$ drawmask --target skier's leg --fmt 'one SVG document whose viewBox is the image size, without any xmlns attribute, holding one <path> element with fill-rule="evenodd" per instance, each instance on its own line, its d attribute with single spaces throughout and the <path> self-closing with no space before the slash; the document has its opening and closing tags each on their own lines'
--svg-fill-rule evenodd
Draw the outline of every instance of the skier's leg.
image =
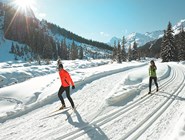
<svg viewBox="0 0 185 140">
<path fill-rule="evenodd" d="M 65 108 L 65 103 L 63 98 L 62 95 L 62 94 L 64 91 L 65 90 L 63 86 L 61 86 L 58 92 L 58 96 L 61 101 L 62 104 Z"/>
<path fill-rule="evenodd" d="M 149 94 L 151 91 L 152 79 L 152 77 L 150 77 L 149 80 Z"/>
<path fill-rule="evenodd" d="M 70 86 L 68 87 L 66 87 L 66 95 L 71 104 L 72 108 L 74 108 L 74 103 L 70 95 Z"/>
<path fill-rule="evenodd" d="M 157 77 L 154 77 L 154 82 L 156 86 L 157 89 L 155 90 L 158 91 L 158 88 Z"/>
</svg>

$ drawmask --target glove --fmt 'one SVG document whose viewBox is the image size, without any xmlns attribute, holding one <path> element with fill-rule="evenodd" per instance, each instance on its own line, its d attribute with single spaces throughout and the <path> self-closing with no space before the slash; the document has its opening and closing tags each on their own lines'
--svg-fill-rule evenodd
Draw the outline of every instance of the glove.
<svg viewBox="0 0 185 140">
<path fill-rule="evenodd" d="M 72 89 L 75 89 L 75 86 L 72 86 Z"/>
</svg>

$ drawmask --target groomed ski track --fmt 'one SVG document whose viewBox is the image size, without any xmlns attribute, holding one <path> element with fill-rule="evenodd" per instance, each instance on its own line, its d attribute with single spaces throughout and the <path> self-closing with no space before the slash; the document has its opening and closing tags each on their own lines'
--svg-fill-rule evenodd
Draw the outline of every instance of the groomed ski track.
<svg viewBox="0 0 185 140">
<path fill-rule="evenodd" d="M 129 139 L 133 140 L 138 139 L 144 140 L 147 139 L 156 140 L 162 138 L 167 132 L 168 127 L 173 124 L 174 119 L 178 117 L 178 113 L 174 117 L 174 113 L 169 112 L 178 112 L 178 109 L 182 105 L 180 104 L 184 99 L 185 95 L 183 94 L 185 90 L 184 86 L 185 84 L 185 67 L 171 63 L 168 65 L 170 72 L 168 77 L 159 81 L 159 92 L 155 92 L 155 85 L 151 95 L 147 95 L 148 87 L 146 86 L 139 95 L 126 103 L 116 103 L 112 105 L 104 105 L 104 101 L 106 96 L 117 83 L 124 77 L 127 72 L 133 71 L 133 72 L 142 67 L 146 67 L 146 65 L 141 65 L 143 66 L 123 70 L 122 72 L 118 71 L 111 75 L 105 74 L 101 76 L 90 79 L 86 86 L 84 82 L 72 97 L 74 101 L 78 101 L 77 111 L 71 114 L 71 115 L 66 121 L 66 118 L 70 112 L 64 112 L 49 116 L 47 116 L 48 112 L 58 107 L 60 103 L 57 101 L 51 104 L 45 105 L 30 112 L 14 118 L 2 123 L 0 127 L 1 134 L 0 138 L 9 139 L 39 139 L 37 140 L 46 139 L 56 139 L 60 140 L 67 139 L 92 139 L 97 140 L 116 139 Z M 93 90 L 93 94 L 89 91 Z M 87 105 L 91 102 L 91 106 Z"/>
</svg>

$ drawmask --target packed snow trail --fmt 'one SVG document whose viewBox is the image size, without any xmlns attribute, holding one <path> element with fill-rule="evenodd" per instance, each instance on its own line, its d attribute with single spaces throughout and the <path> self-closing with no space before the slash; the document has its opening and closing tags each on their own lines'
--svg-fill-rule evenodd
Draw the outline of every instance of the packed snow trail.
<svg viewBox="0 0 185 140">
<path fill-rule="evenodd" d="M 159 92 L 155 93 L 155 86 L 153 86 L 153 94 L 147 96 L 148 84 L 145 84 L 129 85 L 128 88 L 132 88 L 129 93 L 133 93 L 134 90 L 134 96 L 127 96 L 124 98 L 118 94 L 121 88 L 121 92 L 128 91 L 126 86 L 118 87 L 129 72 L 133 74 L 138 70 L 145 69 L 149 66 L 144 66 L 135 68 L 100 78 L 96 78 L 96 80 L 91 82 L 75 91 L 72 97 L 75 103 L 78 104 L 77 111 L 73 113 L 66 121 L 67 116 L 69 115 L 70 111 L 59 112 L 50 116 L 46 115 L 51 111 L 56 109 L 60 105 L 60 101 L 43 106 L 28 113 L 20 117 L 4 122 L 0 127 L 1 134 L 0 139 L 47 139 L 51 140 L 56 139 L 91 139 L 95 140 L 98 139 L 102 140 L 109 139 L 139 139 L 143 140 L 147 139 L 154 140 L 162 139 L 167 130 L 178 116 L 176 113 L 171 114 L 170 111 L 176 112 L 180 112 L 178 107 L 182 106 L 181 102 L 185 97 L 184 93 L 185 91 L 184 87 L 185 83 L 184 78 L 184 67 L 172 63 L 169 65 L 167 74 L 162 75 L 159 78 Z M 117 100 L 116 96 L 113 96 L 116 100 L 109 98 L 109 94 L 113 91 L 119 95 L 122 99 L 121 101 Z M 68 101 L 66 101 L 67 106 L 70 106 Z M 126 79 L 124 83 L 128 83 L 128 79 Z M 166 114 L 170 114 L 170 117 L 166 117 Z M 111 100 L 116 102 L 105 102 Z M 165 122 L 161 126 L 161 122 Z M 133 78 L 129 75 L 127 76 Z M 160 132 L 158 131 L 160 127 Z"/>
</svg>

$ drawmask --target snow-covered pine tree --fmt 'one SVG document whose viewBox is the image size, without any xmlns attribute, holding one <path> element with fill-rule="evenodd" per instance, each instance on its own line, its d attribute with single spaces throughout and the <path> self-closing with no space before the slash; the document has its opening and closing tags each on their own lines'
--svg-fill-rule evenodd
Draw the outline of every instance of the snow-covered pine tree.
<svg viewBox="0 0 185 140">
<path fill-rule="evenodd" d="M 171 61 L 178 61 L 178 50 L 175 43 L 175 39 L 174 39 L 172 26 L 170 22 L 169 22 L 167 30 L 167 46 L 169 47 L 168 51 L 169 49 L 168 54 L 168 60 Z"/>
<path fill-rule="evenodd" d="M 53 50 L 52 45 L 49 39 L 48 39 L 44 46 L 43 47 L 43 55 L 42 55 L 44 59 L 52 59 L 53 54 Z"/>
<path fill-rule="evenodd" d="M 79 55 L 79 59 L 83 59 L 84 55 L 83 54 L 83 49 L 84 48 L 80 47 Z"/>
<path fill-rule="evenodd" d="M 114 46 L 112 54 L 112 59 L 114 62 L 117 58 L 116 59 L 117 55 L 117 52 L 116 41 L 114 41 Z"/>
<path fill-rule="evenodd" d="M 130 44 L 128 51 L 128 61 L 131 61 L 132 59 L 132 51 L 131 46 Z"/>
<path fill-rule="evenodd" d="M 15 53 L 15 47 L 13 41 L 12 43 L 10 53 Z"/>
<path fill-rule="evenodd" d="M 63 52 L 62 53 L 62 58 L 61 56 L 62 59 L 67 60 L 69 59 L 69 53 L 66 42 L 66 38 L 64 38 L 62 42 L 62 48 Z"/>
<path fill-rule="evenodd" d="M 182 24 L 181 29 L 181 30 L 177 38 L 178 52 L 178 59 L 181 61 L 185 60 L 185 32 Z"/>
<path fill-rule="evenodd" d="M 62 48 L 62 44 L 61 46 L 62 43 L 57 42 L 56 45 L 57 47 L 57 51 L 58 57 L 62 58 L 62 51 L 63 53 Z"/>
<path fill-rule="evenodd" d="M 28 46 L 26 44 L 24 47 L 24 51 L 25 55 L 29 55 L 28 54 L 30 51 Z"/>
<path fill-rule="evenodd" d="M 133 59 L 133 60 L 137 60 L 138 58 L 138 53 L 137 44 L 135 40 L 134 42 L 132 51 Z"/>
<path fill-rule="evenodd" d="M 38 64 L 41 65 L 41 60 L 40 55 L 38 55 L 36 61 L 37 59 Z"/>
<path fill-rule="evenodd" d="M 185 60 L 185 33 L 184 28 L 183 26 L 182 35 L 182 42 L 183 46 L 184 58 L 183 60 Z"/>
<path fill-rule="evenodd" d="M 121 56 L 122 52 L 120 42 L 118 42 L 118 46 L 117 57 L 117 61 L 118 63 L 122 63 L 122 56 L 121 58 L 122 54 Z"/>
<path fill-rule="evenodd" d="M 167 29 L 167 30 L 164 35 L 163 38 L 161 49 L 161 53 L 162 61 L 165 62 L 174 61 L 178 61 L 178 50 L 175 43 L 175 39 L 173 35 L 173 31 L 171 23 L 169 22 Z"/>
<path fill-rule="evenodd" d="M 122 57 L 122 61 L 124 61 L 125 62 L 127 58 L 125 48 L 126 40 L 124 36 L 123 35 L 122 42 L 122 49 L 121 53 Z"/>
<path fill-rule="evenodd" d="M 71 54 L 70 58 L 72 59 L 70 60 L 74 60 L 78 58 L 78 51 L 77 47 L 74 42 L 74 39 L 71 46 L 71 51 L 70 55 Z"/>
<path fill-rule="evenodd" d="M 167 57 L 167 51 L 166 53 L 167 49 L 166 47 L 167 47 L 166 43 L 167 41 L 166 37 L 167 38 L 165 29 L 164 31 L 164 35 L 162 39 L 161 48 L 160 57 L 161 55 L 162 61 L 163 62 L 168 62 Z"/>
</svg>

